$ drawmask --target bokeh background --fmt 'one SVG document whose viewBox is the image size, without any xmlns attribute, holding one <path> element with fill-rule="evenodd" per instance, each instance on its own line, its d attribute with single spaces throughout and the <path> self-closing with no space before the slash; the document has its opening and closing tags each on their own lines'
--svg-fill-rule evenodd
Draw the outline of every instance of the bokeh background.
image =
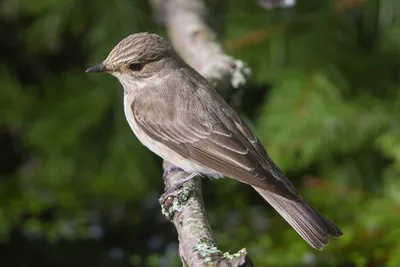
<svg viewBox="0 0 400 267">
<path fill-rule="evenodd" d="M 252 85 L 235 99 L 234 106 L 253 127 L 272 157 L 313 205 L 338 224 L 345 234 L 341 239 L 335 239 L 323 252 L 313 251 L 250 187 L 228 179 L 203 181 L 206 209 L 220 249 L 234 252 L 245 246 L 256 266 L 326 266 L 355 267 L 400 266 L 400 2 L 396 0 L 302 0 L 292 8 L 266 9 L 265 1 L 247 0 L 234 0 L 217 5 L 213 20 L 221 32 L 221 40 L 228 54 L 247 62 L 253 72 Z M 117 42 L 131 33 L 142 31 L 155 32 L 168 37 L 157 15 L 146 1 L 132 0 L 36 0 L 32 1 L 4 0 L 0 3 L 0 172 L 0 267 L 97 266 L 179 266 L 176 232 L 172 224 L 161 215 L 158 198 L 163 192 L 161 161 L 138 143 L 125 120 L 122 105 L 123 92 L 117 80 L 107 75 L 88 75 L 83 72 L 86 68 L 102 61 Z"/>
</svg>

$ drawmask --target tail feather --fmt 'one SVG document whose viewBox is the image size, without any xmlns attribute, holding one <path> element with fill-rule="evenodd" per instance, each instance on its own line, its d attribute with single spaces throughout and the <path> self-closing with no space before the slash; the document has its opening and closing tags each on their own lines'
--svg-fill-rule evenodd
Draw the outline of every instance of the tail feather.
<svg viewBox="0 0 400 267">
<path fill-rule="evenodd" d="M 310 206 L 303 200 L 293 201 L 263 189 L 257 187 L 253 187 L 296 231 L 299 235 L 313 247 L 321 251 L 329 242 L 328 236 L 340 237 L 342 234 L 341 230 L 336 225 Z"/>
<path fill-rule="evenodd" d="M 335 237 L 339 237 L 343 235 L 342 231 L 331 221 L 323 215 L 307 204 L 306 205 L 313 210 L 315 214 L 317 214 L 326 227 L 326 228 L 328 235 Z"/>
</svg>

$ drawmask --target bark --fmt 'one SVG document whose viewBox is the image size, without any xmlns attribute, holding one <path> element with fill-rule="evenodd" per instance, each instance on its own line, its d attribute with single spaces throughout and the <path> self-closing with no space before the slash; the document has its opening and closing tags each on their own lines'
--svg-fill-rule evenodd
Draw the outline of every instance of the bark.
<svg viewBox="0 0 400 267">
<path fill-rule="evenodd" d="M 159 19 L 164 23 L 167 29 L 171 42 L 183 59 L 205 77 L 227 101 L 233 100 L 230 98 L 237 90 L 242 89 L 247 85 L 251 72 L 242 61 L 234 59 L 225 53 L 217 38 L 216 32 L 207 23 L 208 12 L 204 2 L 200 0 L 151 0 Z M 245 248 L 234 254 L 224 253 L 217 248 L 217 243 L 212 233 L 204 208 L 201 189 L 201 178 L 197 177 L 185 183 L 181 188 L 172 192 L 160 202 L 163 214 L 174 224 L 178 233 L 179 245 L 179 254 L 183 264 L 189 266 L 253 266 L 247 255 Z M 170 187 L 190 174 L 175 169 L 174 171 L 166 172 L 164 176 L 164 181 L 166 189 Z M 172 165 L 165 161 L 163 165 L 164 170 L 168 170 Z"/>
</svg>

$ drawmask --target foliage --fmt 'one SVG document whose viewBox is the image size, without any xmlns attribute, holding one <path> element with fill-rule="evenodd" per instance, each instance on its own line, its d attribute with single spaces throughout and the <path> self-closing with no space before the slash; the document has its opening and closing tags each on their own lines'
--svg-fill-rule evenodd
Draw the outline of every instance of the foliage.
<svg viewBox="0 0 400 267">
<path fill-rule="evenodd" d="M 313 0 L 299 1 L 294 9 L 265 10 L 254 1 L 230 1 L 225 11 L 223 41 L 228 53 L 248 63 L 252 69 L 254 85 L 245 93 L 237 108 L 250 121 L 272 157 L 313 205 L 338 224 L 346 235 L 334 241 L 322 252 L 314 251 L 271 209 L 248 187 L 230 180 L 204 181 L 204 192 L 207 211 L 221 249 L 235 251 L 246 246 L 255 266 L 400 266 L 400 260 L 400 75 L 400 3 L 394 0 L 324 1 Z M 4 0 L 0 5 L 0 46 L 2 53 L 0 65 L 1 156 L 0 197 L 0 266 L 178 266 L 177 242 L 173 227 L 161 214 L 157 200 L 163 189 L 160 160 L 139 144 L 126 123 L 122 108 L 122 91 L 117 81 L 110 77 L 84 74 L 85 68 L 100 62 L 119 40 L 131 33 L 141 31 L 156 32 L 166 36 L 162 29 L 154 23 L 155 16 L 145 1 L 116 0 L 112 1 L 45 0 L 31 1 Z"/>
</svg>

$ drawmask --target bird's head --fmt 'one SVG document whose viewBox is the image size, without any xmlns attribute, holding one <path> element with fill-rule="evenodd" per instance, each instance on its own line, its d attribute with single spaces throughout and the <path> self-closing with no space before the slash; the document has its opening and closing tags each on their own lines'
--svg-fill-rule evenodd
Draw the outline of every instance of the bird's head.
<svg viewBox="0 0 400 267">
<path fill-rule="evenodd" d="M 164 74 L 166 66 L 170 67 L 176 56 L 169 42 L 156 34 L 142 33 L 136 33 L 127 37 L 118 43 L 112 50 L 104 61 L 100 64 L 92 67 L 86 70 L 87 73 L 95 73 L 102 72 L 109 73 L 117 77 L 124 87 L 137 85 L 144 79 L 159 76 Z"/>
</svg>

